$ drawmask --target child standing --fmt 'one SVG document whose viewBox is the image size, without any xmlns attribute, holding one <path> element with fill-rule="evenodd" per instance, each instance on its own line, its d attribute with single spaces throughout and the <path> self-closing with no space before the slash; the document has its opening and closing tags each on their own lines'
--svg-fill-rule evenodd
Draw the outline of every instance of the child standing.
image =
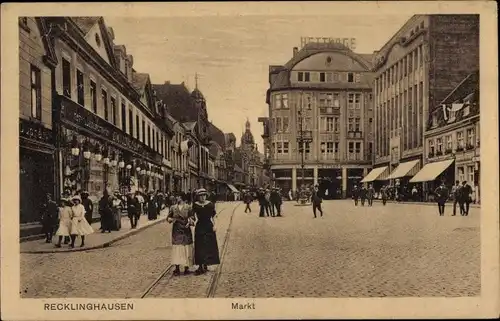
<svg viewBox="0 0 500 321">
<path fill-rule="evenodd" d="M 77 236 L 81 236 L 81 247 L 85 246 L 85 236 L 94 233 L 92 228 L 85 218 L 85 208 L 81 203 L 81 199 L 79 195 L 72 196 L 73 205 L 72 209 L 73 215 L 71 222 L 71 228 L 70 232 L 72 241 L 70 247 L 73 248 Z"/>
<path fill-rule="evenodd" d="M 70 236 L 71 223 L 72 217 L 72 210 L 70 204 L 71 204 L 69 200 L 65 198 L 61 198 L 61 202 L 59 210 L 59 226 L 57 231 L 55 232 L 58 237 L 58 242 L 55 246 L 59 248 L 61 247 L 62 238 L 65 237 L 65 238 Z"/>
</svg>

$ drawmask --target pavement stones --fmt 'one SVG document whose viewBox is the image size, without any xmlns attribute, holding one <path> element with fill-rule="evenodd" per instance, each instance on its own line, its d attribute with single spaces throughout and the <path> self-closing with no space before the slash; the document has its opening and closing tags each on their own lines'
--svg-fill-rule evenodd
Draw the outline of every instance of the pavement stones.
<svg viewBox="0 0 500 321">
<path fill-rule="evenodd" d="M 164 221 L 134 235 L 116 242 L 109 247 L 97 250 L 76 252 L 32 254 L 22 253 L 20 258 L 21 274 L 20 294 L 22 298 L 139 298 L 148 285 L 155 280 L 170 262 L 171 248 L 171 225 Z M 222 231 L 229 222 L 227 218 L 231 213 L 233 208 L 239 204 L 234 202 L 226 202 L 215 205 L 218 211 L 218 231 Z"/>
<path fill-rule="evenodd" d="M 236 215 L 231 230 L 231 234 L 215 297 L 377 297 L 476 296 L 480 294 L 480 264 L 479 209 L 471 209 L 468 217 L 456 216 L 452 218 L 450 208 L 445 217 L 439 217 L 435 207 L 400 204 L 386 204 L 374 203 L 373 207 L 355 207 L 351 201 L 325 201 L 323 205 L 325 216 L 314 219 L 311 206 L 297 207 L 291 202 L 284 202 L 284 218 L 264 218 Z"/>
</svg>

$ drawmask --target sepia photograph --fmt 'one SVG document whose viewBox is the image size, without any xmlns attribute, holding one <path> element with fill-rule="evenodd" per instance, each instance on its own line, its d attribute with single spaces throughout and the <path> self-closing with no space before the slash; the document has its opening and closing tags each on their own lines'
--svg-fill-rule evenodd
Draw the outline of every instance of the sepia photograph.
<svg viewBox="0 0 500 321">
<path fill-rule="evenodd" d="M 17 77 L 2 81 L 2 93 L 12 89 L 8 120 L 2 99 L 2 141 L 2 161 L 9 153 L 9 168 L 2 166 L 2 252 L 9 246 L 15 264 L 18 276 L 11 280 L 2 266 L 2 295 L 19 292 L 17 308 L 22 311 L 25 299 L 39 300 L 36 313 L 25 319 L 70 317 L 70 313 L 98 317 L 99 313 L 114 313 L 113 318 L 215 319 L 224 318 L 280 318 L 279 312 L 265 313 L 279 303 L 263 299 L 311 299 L 310 310 L 321 303 L 321 309 L 308 315 L 306 306 L 294 315 L 284 313 L 281 317 L 336 318 L 343 315 L 328 309 L 329 303 L 318 299 L 430 299 L 483 300 L 487 292 L 489 305 L 476 302 L 469 312 L 450 306 L 461 316 L 481 316 L 480 309 L 498 314 L 498 185 L 498 141 L 489 134 L 497 131 L 497 75 L 483 56 L 497 35 L 492 28 L 485 42 L 485 15 L 490 28 L 495 7 L 470 3 L 461 10 L 438 12 L 438 2 L 427 12 L 421 10 L 372 10 L 359 4 L 333 3 L 311 3 L 316 11 L 299 13 L 307 3 L 271 3 L 277 12 L 266 11 L 266 3 L 249 3 L 248 9 L 233 2 L 222 15 L 223 3 L 163 4 L 170 14 L 159 14 L 160 7 L 142 5 L 135 15 L 134 4 L 79 10 L 77 5 L 47 13 L 2 10 L 3 45 L 6 24 L 14 63 L 8 67 Z M 156 303 L 147 306 L 159 313 L 140 308 L 150 299 L 163 299 L 177 315 L 170 315 Z M 222 307 L 196 308 L 201 299 L 225 299 Z M 391 317 L 389 302 L 385 312 L 370 315 Z M 436 317 L 421 308 L 418 315 Z M 495 276 L 486 281 L 485 267 Z M 436 300 L 431 311 L 440 311 Z"/>
</svg>

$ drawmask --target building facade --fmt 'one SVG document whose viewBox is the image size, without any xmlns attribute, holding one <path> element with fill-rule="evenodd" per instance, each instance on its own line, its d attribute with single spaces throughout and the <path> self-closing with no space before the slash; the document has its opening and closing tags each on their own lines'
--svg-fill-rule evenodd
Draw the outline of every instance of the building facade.
<svg viewBox="0 0 500 321">
<path fill-rule="evenodd" d="M 426 123 L 425 144 L 425 167 L 410 180 L 411 184 L 425 182 L 425 190 L 432 192 L 441 181 L 450 187 L 457 180 L 461 182 L 466 181 L 474 188 L 474 200 L 479 202 L 480 170 L 480 136 L 479 71 L 468 75 L 440 104 L 441 108 L 434 109 Z"/>
<path fill-rule="evenodd" d="M 139 190 L 146 191 L 164 189 L 164 160 L 167 156 L 166 147 L 173 133 L 164 120 L 161 106 L 154 100 L 148 74 L 138 74 L 133 68 L 133 56 L 127 55 L 125 46 L 114 44 L 114 34 L 112 29 L 107 27 L 101 17 L 51 17 L 43 18 L 48 28 L 44 36 L 50 40 L 57 64 L 54 68 L 52 106 L 53 129 L 55 133 L 56 153 L 55 170 L 57 179 L 55 183 L 56 195 L 76 193 L 85 190 L 89 192 L 89 198 L 96 202 L 101 198 L 105 190 L 109 192 L 119 191 L 125 193 Z"/>
<path fill-rule="evenodd" d="M 340 43 L 308 43 L 300 51 L 294 47 L 293 58 L 283 66 L 269 66 L 269 87 L 266 100 L 269 107 L 269 120 L 261 119 L 269 134 L 264 133 L 265 153 L 269 155 L 269 166 L 272 179 L 286 192 L 290 189 L 295 192 L 303 185 L 319 184 L 320 191 L 327 198 L 337 198 L 349 196 L 353 186 L 366 174 L 372 163 L 372 128 L 373 116 L 371 54 L 357 54 Z"/>
<path fill-rule="evenodd" d="M 19 125 L 20 199 L 20 224 L 36 222 L 40 219 L 39 206 L 44 200 L 47 193 L 54 195 L 57 191 L 55 184 L 57 180 L 54 165 L 56 161 L 55 138 L 53 129 L 52 102 L 53 95 L 52 82 L 54 69 L 58 63 L 54 51 L 47 38 L 43 36 L 47 33 L 48 27 L 44 19 L 31 17 L 21 17 L 19 21 L 19 74 L 20 78 L 19 89 Z"/>
<path fill-rule="evenodd" d="M 373 92 L 375 111 L 374 166 L 379 174 L 368 180 L 396 180 L 407 181 L 421 169 L 425 161 L 424 138 L 428 118 L 443 100 L 466 76 L 479 68 L 479 15 L 415 15 L 375 54 L 374 65 L 375 78 Z"/>
</svg>

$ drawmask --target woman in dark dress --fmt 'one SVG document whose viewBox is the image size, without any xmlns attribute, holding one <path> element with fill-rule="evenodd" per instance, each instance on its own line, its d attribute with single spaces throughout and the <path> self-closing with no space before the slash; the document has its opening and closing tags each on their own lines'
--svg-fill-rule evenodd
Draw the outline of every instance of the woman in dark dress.
<svg viewBox="0 0 500 321">
<path fill-rule="evenodd" d="M 110 196 L 106 190 L 105 189 L 103 196 L 99 202 L 99 213 L 101 217 L 101 233 L 105 233 L 107 230 L 110 234 L 113 226 L 113 220 L 112 201 L 110 198 Z"/>
<path fill-rule="evenodd" d="M 59 209 L 58 208 L 57 203 L 52 200 L 51 194 L 46 194 L 46 202 L 42 206 L 41 213 L 42 211 L 42 233 L 45 234 L 46 239 L 45 243 L 51 243 L 52 239 L 57 223 Z"/>
<path fill-rule="evenodd" d="M 191 206 L 196 219 L 195 236 L 195 252 L 194 263 L 199 266 L 196 272 L 197 275 L 203 274 L 208 271 L 208 265 L 213 265 L 220 264 L 219 252 L 218 247 L 215 229 L 214 218 L 216 215 L 215 205 L 211 202 L 207 200 L 207 191 L 204 189 L 199 189 L 196 193 L 197 201 Z"/>
<path fill-rule="evenodd" d="M 149 196 L 148 201 L 148 219 L 151 220 L 156 220 L 157 218 L 157 205 L 158 207 L 157 201 L 157 197 L 152 192 Z"/>
</svg>

